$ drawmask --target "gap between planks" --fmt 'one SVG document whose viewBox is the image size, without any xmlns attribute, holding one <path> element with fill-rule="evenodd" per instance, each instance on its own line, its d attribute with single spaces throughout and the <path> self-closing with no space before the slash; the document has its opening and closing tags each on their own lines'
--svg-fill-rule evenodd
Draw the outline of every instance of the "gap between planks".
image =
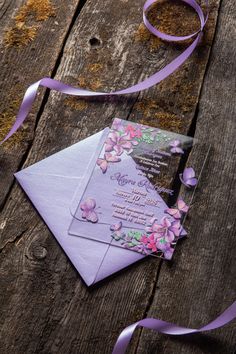
<svg viewBox="0 0 236 354">
<path fill-rule="evenodd" d="M 59 52 L 58 56 L 56 59 L 55 65 L 52 71 L 51 78 L 53 78 L 56 76 L 58 68 L 59 68 L 64 51 L 65 46 L 67 42 L 67 40 L 72 30 L 76 20 L 78 17 L 87 0 L 80 0 L 76 8 L 70 24 L 64 39 L 62 42 L 61 48 Z M 44 111 L 44 109 L 48 101 L 50 93 L 50 89 L 46 89 L 44 94 L 42 98 L 42 101 L 39 107 L 38 112 L 36 115 L 36 119 L 34 128 L 34 132 L 35 132 L 39 123 L 41 117 Z M 18 165 L 17 169 L 21 169 L 23 166 L 31 150 L 32 146 L 34 142 L 34 137 L 31 142 L 29 144 Z M 15 180 L 14 179 L 11 185 L 10 184 L 9 190 L 2 202 L 0 206 L 0 212 L 3 210 L 11 194 L 13 188 L 15 184 Z"/>
</svg>

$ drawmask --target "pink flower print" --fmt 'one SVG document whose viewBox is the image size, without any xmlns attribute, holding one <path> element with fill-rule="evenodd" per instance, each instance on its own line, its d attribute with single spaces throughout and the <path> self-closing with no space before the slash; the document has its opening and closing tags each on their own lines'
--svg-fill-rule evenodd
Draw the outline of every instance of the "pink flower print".
<svg viewBox="0 0 236 354">
<path fill-rule="evenodd" d="M 129 134 L 130 138 L 132 139 L 136 136 L 135 132 L 136 132 L 135 128 L 131 125 L 127 125 L 125 128 L 125 132 Z"/>
<path fill-rule="evenodd" d="M 80 204 L 80 208 L 82 211 L 82 218 L 87 219 L 85 220 L 89 221 L 93 223 L 95 223 L 98 221 L 98 217 L 96 211 L 95 212 L 96 203 L 95 199 L 91 198 L 87 198 L 85 201 Z"/>
<path fill-rule="evenodd" d="M 108 163 L 113 162 L 120 162 L 121 160 L 120 158 L 115 155 L 113 155 L 109 152 L 104 154 L 104 158 L 102 159 L 103 158 L 98 158 L 97 163 L 98 167 L 99 165 L 103 173 L 105 173 L 107 171 Z"/>
<path fill-rule="evenodd" d="M 134 137 L 140 138 L 142 137 L 142 133 L 141 129 L 137 129 L 133 126 L 131 125 L 127 125 L 125 129 L 125 132 L 129 135 L 130 139 L 136 138 Z"/>
<path fill-rule="evenodd" d="M 143 235 L 140 240 L 140 242 L 144 244 L 148 244 L 148 237 L 145 235 Z"/>
<path fill-rule="evenodd" d="M 183 213 L 187 213 L 189 209 L 189 206 L 182 200 L 184 199 L 178 199 L 177 204 L 177 208 L 169 208 L 165 210 L 165 213 L 167 213 L 176 219 L 180 219 Z"/>
<path fill-rule="evenodd" d="M 154 233 L 153 233 L 148 237 L 145 235 L 144 235 L 141 237 L 140 242 L 153 252 L 156 252 L 157 251 L 157 247 L 156 245 L 157 239 L 158 239 Z"/>
<path fill-rule="evenodd" d="M 117 131 L 121 133 L 124 133 L 125 129 L 124 128 L 123 121 L 122 123 L 121 119 L 117 118 L 115 118 L 112 125 L 112 129 Z"/>
<path fill-rule="evenodd" d="M 142 132 L 139 128 L 137 131 L 136 129 L 136 135 L 134 135 L 138 138 L 141 138 L 142 136 Z"/>
<path fill-rule="evenodd" d="M 151 234 L 148 241 L 147 248 L 151 250 L 152 252 L 156 252 L 157 250 L 155 235 L 153 234 Z"/>
<path fill-rule="evenodd" d="M 114 150 L 119 157 L 124 151 L 124 150 L 128 150 L 128 151 L 132 149 L 132 144 L 128 136 L 126 135 L 121 136 L 115 131 L 110 133 L 107 140 L 106 141 L 105 146 L 105 150 L 106 152 L 110 152 Z"/>
</svg>

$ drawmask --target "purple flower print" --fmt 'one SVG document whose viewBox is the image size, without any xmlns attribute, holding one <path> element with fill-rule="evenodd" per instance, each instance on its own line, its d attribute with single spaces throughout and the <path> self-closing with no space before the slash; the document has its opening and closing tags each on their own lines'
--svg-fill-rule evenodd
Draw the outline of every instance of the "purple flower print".
<svg viewBox="0 0 236 354">
<path fill-rule="evenodd" d="M 165 216 L 162 220 L 162 225 L 161 223 L 163 230 L 162 228 L 163 235 L 166 241 L 169 242 L 173 242 L 176 236 L 177 237 L 180 235 L 181 227 L 180 221 L 178 220 L 172 222 L 166 217 Z"/>
<path fill-rule="evenodd" d="M 115 131 L 110 133 L 107 140 L 106 141 L 105 146 L 105 150 L 106 152 L 110 152 L 114 150 L 119 157 L 124 151 L 124 150 L 128 151 L 132 149 L 132 144 L 129 137 L 126 135 L 124 135 L 120 136 L 118 132 Z"/>
<path fill-rule="evenodd" d="M 122 227 L 122 223 L 120 220 L 119 222 L 110 226 L 110 230 L 113 231 L 112 237 L 117 241 L 123 239 L 125 237 L 125 233 L 121 231 Z"/>
<path fill-rule="evenodd" d="M 162 251 L 166 259 L 171 259 L 174 250 L 171 246 L 171 242 L 167 241 L 166 237 L 161 237 L 160 235 L 152 233 L 150 236 L 145 235 L 144 234 L 140 240 L 140 241 L 143 246 L 142 247 L 136 246 L 140 248 L 140 249 L 143 254 L 145 249 L 145 254 L 149 254 L 151 252 L 155 252 Z M 150 252 L 147 251 L 150 250 Z"/>
<path fill-rule="evenodd" d="M 181 227 L 180 221 L 178 220 L 171 222 L 169 218 L 165 217 L 163 217 L 160 224 L 156 222 L 154 222 L 152 226 L 147 228 L 146 229 L 147 232 L 152 232 L 156 238 L 157 239 L 163 237 L 164 237 L 167 242 L 173 242 L 175 238 L 179 236 L 180 235 Z"/>
<path fill-rule="evenodd" d="M 157 245 L 158 249 L 162 251 L 165 259 L 169 260 L 171 259 L 173 255 L 174 249 L 172 248 L 170 243 L 165 241 L 164 239 L 160 239 L 157 243 Z"/>
<path fill-rule="evenodd" d="M 169 145 L 171 148 L 170 150 L 172 154 L 176 154 L 181 153 L 179 154 L 184 154 L 184 152 L 182 148 L 180 146 L 181 142 L 178 140 L 174 140 L 170 142 Z"/>
<path fill-rule="evenodd" d="M 147 233 L 154 233 L 154 234 L 158 233 L 160 229 L 160 225 L 157 223 L 157 219 L 155 219 L 153 218 L 151 222 L 151 226 L 146 227 L 145 229 Z"/>
<path fill-rule="evenodd" d="M 194 169 L 191 167 L 184 169 L 183 174 L 180 174 L 179 176 L 182 183 L 183 184 L 187 187 L 190 188 L 196 186 L 197 182 L 198 184 L 198 179 L 196 177 Z"/>
<path fill-rule="evenodd" d="M 172 258 L 174 251 L 174 249 L 170 247 L 164 251 L 164 258 L 168 260 L 170 260 Z"/>
<path fill-rule="evenodd" d="M 122 223 L 120 220 L 119 222 L 110 226 L 110 230 L 113 231 L 119 231 L 122 227 Z"/>
<path fill-rule="evenodd" d="M 147 250 L 146 245 L 142 244 L 140 244 L 136 246 L 131 249 L 139 253 L 146 255 L 150 254 L 151 253 Z"/>
<path fill-rule="evenodd" d="M 155 128 L 151 128 L 142 124 L 138 123 L 136 125 L 137 129 L 143 130 L 147 130 L 148 128 L 149 131 L 153 131 L 154 129 Z"/>
</svg>

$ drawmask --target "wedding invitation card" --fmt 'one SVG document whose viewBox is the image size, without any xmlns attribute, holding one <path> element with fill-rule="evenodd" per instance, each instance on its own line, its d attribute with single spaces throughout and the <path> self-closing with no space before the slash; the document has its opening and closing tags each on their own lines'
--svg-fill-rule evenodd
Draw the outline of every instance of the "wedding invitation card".
<svg viewBox="0 0 236 354">
<path fill-rule="evenodd" d="M 97 242 L 102 242 L 114 247 L 122 247 L 141 254 L 161 257 L 171 260 L 177 240 L 187 234 L 183 226 L 183 222 L 190 207 L 179 194 L 180 186 L 184 187 L 192 197 L 197 187 L 205 160 L 209 151 L 205 154 L 198 170 L 190 166 L 181 168 L 185 163 L 190 153 L 199 143 L 191 137 L 115 118 L 111 128 L 105 131 L 101 146 L 97 148 L 97 153 L 89 163 L 82 182 L 75 194 L 71 210 L 72 220 L 68 231 L 69 237 L 74 236 L 88 238 L 95 241 L 94 248 Z"/>
</svg>

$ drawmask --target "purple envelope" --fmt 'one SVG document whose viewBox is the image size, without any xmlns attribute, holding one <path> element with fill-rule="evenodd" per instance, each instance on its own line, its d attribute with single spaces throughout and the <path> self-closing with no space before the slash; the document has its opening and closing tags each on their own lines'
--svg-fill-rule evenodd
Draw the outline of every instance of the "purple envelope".
<svg viewBox="0 0 236 354">
<path fill-rule="evenodd" d="M 73 204 L 73 199 L 85 175 L 89 175 L 89 168 L 93 167 L 95 161 L 96 161 L 105 138 L 107 136 L 108 128 L 43 160 L 15 174 L 15 176 L 22 187 L 69 258 L 88 286 L 93 284 L 145 257 L 137 252 L 132 252 L 123 248 L 113 247 L 108 244 L 97 242 L 91 239 L 72 236 L 67 233 L 72 220 L 71 207 Z"/>
<path fill-rule="evenodd" d="M 115 118 L 111 130 L 108 128 L 15 174 L 16 178 L 75 267 L 81 275 L 87 285 L 91 285 L 149 255 L 158 255 L 167 259 L 171 259 L 177 239 L 184 236 L 186 232 L 172 214 L 174 209 L 170 209 L 158 192 L 173 193 L 172 189 L 165 189 L 159 184 L 152 184 L 149 179 L 166 171 L 172 173 L 172 160 L 176 154 L 183 154 L 193 142 L 193 138 L 125 121 Z M 113 232 L 117 226 L 116 222 L 121 218 L 122 211 L 122 230 Z M 126 230 L 126 237 L 121 237 L 123 230 Z M 116 178 L 122 174 L 122 180 Z M 133 236 L 130 244 L 130 232 Z M 127 206 L 124 210 L 123 201 Z M 149 221 L 154 219 L 149 227 Z M 157 227 L 159 234 L 155 234 Z M 155 236 L 159 239 L 154 241 Z"/>
</svg>

